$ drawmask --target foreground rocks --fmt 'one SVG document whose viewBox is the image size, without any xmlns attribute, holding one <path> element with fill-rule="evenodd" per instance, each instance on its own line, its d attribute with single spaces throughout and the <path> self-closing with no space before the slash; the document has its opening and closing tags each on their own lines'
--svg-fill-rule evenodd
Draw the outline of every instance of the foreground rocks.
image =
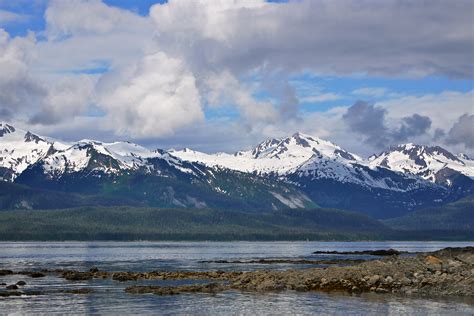
<svg viewBox="0 0 474 316">
<path fill-rule="evenodd" d="M 342 291 L 352 293 L 370 292 L 381 293 L 396 293 L 408 295 L 414 294 L 436 296 L 474 296 L 474 248 L 451 248 L 429 254 L 421 254 L 411 257 L 404 257 L 392 256 L 377 260 L 368 261 L 351 266 L 279 271 L 257 271 L 232 274 L 222 274 L 222 279 L 228 280 L 227 284 L 213 284 L 170 287 L 148 286 L 133 286 L 126 289 L 127 292 L 135 294 L 150 293 L 161 295 L 191 292 L 203 292 L 231 290 L 268 292 L 273 291 L 293 290 L 300 291 Z"/>
<path fill-rule="evenodd" d="M 347 266 L 332 266 L 324 268 L 292 269 L 284 271 L 264 270 L 248 272 L 232 271 L 183 271 L 165 272 L 161 271 L 141 272 L 108 272 L 93 268 L 85 272 L 70 270 L 51 270 L 14 272 L 9 270 L 0 270 L 0 276 L 18 274 L 34 277 L 40 277 L 51 274 L 73 281 L 81 281 L 95 279 L 112 279 L 118 282 L 148 280 L 208 280 L 210 283 L 174 286 L 132 285 L 124 290 L 131 294 L 140 294 L 173 295 L 183 293 L 213 293 L 230 290 L 266 292 L 290 290 L 301 291 L 342 291 L 352 293 L 372 292 L 379 293 L 396 293 L 404 295 L 455 296 L 474 296 L 474 246 L 463 248 L 447 248 L 436 252 L 406 256 L 391 255 L 375 260 L 362 261 L 358 260 L 347 261 Z M 25 281 L 5 286 L 7 291 L 0 292 L 0 296 L 8 296 L 23 295 L 24 292 L 18 291 L 18 286 L 25 286 Z M 65 290 L 64 293 L 79 294 L 90 294 L 92 289 Z M 263 263 L 279 263 L 278 259 L 263 259 Z M 227 263 L 238 263 L 230 261 L 221 261 Z M 262 263 L 261 259 L 255 262 Z M 243 261 L 248 263 L 253 261 Z"/>
<path fill-rule="evenodd" d="M 332 267 L 321 269 L 290 270 L 286 271 L 264 271 L 248 272 L 233 280 L 230 287 L 241 290 L 266 291 L 290 290 L 305 291 L 319 290 L 324 291 L 367 292 L 433 295 L 445 295 L 474 296 L 474 248 L 457 248 L 446 249 L 429 254 L 420 254 L 413 257 L 401 257 L 393 256 L 378 260 L 368 261 L 357 265 L 345 267 Z"/>
</svg>

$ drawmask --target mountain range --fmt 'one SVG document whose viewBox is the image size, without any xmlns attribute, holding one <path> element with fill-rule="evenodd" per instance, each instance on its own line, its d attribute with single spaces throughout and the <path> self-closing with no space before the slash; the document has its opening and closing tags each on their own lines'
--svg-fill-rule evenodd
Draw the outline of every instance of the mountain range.
<svg viewBox="0 0 474 316">
<path fill-rule="evenodd" d="M 119 205 L 188 208 L 211 208 L 253 211 L 324 207 L 336 208 L 354 211 L 380 219 L 402 216 L 418 209 L 441 206 L 472 194 L 474 189 L 474 161 L 465 155 L 455 155 L 440 147 L 409 144 L 400 145 L 366 159 L 345 150 L 340 146 L 314 136 L 298 133 L 285 138 L 277 138 L 266 140 L 250 150 L 229 154 L 225 153 L 207 154 L 190 149 L 176 150 L 150 150 L 139 145 L 127 142 L 106 143 L 93 140 L 83 140 L 72 143 L 63 142 L 29 132 L 4 123 L 0 123 L 0 183 L 0 209 L 42 209 L 90 205 L 97 206 Z"/>
</svg>

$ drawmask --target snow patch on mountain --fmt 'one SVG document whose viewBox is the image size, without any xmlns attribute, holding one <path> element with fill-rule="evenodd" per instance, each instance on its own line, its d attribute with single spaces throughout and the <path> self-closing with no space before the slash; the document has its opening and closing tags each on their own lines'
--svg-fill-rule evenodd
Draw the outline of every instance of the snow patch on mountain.
<svg viewBox="0 0 474 316">
<path fill-rule="evenodd" d="M 255 172 L 258 174 L 268 174 L 273 173 L 279 175 L 284 175 L 296 169 L 306 162 L 315 155 L 322 156 L 329 159 L 346 163 L 347 161 L 358 162 L 363 161 L 360 157 L 344 150 L 340 147 L 330 142 L 311 136 L 296 132 L 293 136 L 281 139 L 271 139 L 261 143 L 251 150 L 245 151 L 240 151 L 234 154 L 219 153 L 215 154 L 208 154 L 188 149 L 177 151 L 171 151 L 172 154 L 184 160 L 194 162 L 199 162 L 209 166 L 219 166 L 234 170 L 245 172 Z"/>
<path fill-rule="evenodd" d="M 14 127 L 8 124 L 0 123 L 0 179 L 7 181 L 13 181 L 16 176 L 22 172 L 32 164 L 33 164 L 46 155 L 52 146 L 52 143 L 34 134 Z"/>
</svg>

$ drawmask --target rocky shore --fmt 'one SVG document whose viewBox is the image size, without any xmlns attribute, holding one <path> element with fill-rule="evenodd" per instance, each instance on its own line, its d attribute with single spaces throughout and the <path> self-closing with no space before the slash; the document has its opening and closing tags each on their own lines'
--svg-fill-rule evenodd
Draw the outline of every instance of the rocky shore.
<svg viewBox="0 0 474 316">
<path fill-rule="evenodd" d="M 229 290 L 265 292 L 290 290 L 301 291 L 342 291 L 352 293 L 372 292 L 379 293 L 397 293 L 403 295 L 456 296 L 474 296 L 474 246 L 464 248 L 448 248 L 430 253 L 422 253 L 410 256 L 388 255 L 375 260 L 346 262 L 343 266 L 339 265 L 322 268 L 300 269 L 290 269 L 285 271 L 265 270 L 247 272 L 233 271 L 211 271 L 207 272 L 189 271 L 165 272 L 161 271 L 143 272 L 108 272 L 93 268 L 88 271 L 58 270 L 26 271 L 15 272 L 8 270 L 0 270 L 0 275 L 20 274 L 32 277 L 42 277 L 51 274 L 73 281 L 96 279 L 112 279 L 118 282 L 148 280 L 208 280 L 208 283 L 176 286 L 163 286 L 134 284 L 125 289 L 126 293 L 135 294 L 150 293 L 160 295 L 171 295 L 183 293 L 213 293 Z M 0 296 L 20 295 L 24 283 L 4 284 L 6 291 L 0 292 Z M 88 294 L 92 290 L 82 289 L 72 294 Z"/>
</svg>

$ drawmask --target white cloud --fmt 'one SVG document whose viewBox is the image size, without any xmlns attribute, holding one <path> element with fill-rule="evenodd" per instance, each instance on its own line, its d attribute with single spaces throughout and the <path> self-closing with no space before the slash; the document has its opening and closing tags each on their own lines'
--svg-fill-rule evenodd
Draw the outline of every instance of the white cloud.
<svg viewBox="0 0 474 316">
<path fill-rule="evenodd" d="M 46 18 L 45 40 L 36 42 L 33 36 L 13 39 L 0 31 L 0 87 L 0 98 L 16 118 L 26 121 L 31 111 L 39 123 L 54 123 L 60 131 L 65 129 L 64 122 L 73 121 L 81 134 L 80 126 L 96 129 L 98 134 L 116 133 L 128 138 L 162 137 L 174 133 L 178 140 L 181 134 L 187 132 L 187 142 L 195 135 L 207 135 L 208 144 L 227 135 L 238 138 L 236 144 L 251 143 L 268 136 L 281 136 L 300 130 L 326 137 L 354 149 L 362 146 L 362 141 L 349 134 L 340 119 L 348 107 L 333 108 L 327 112 L 305 113 L 299 117 L 297 95 L 301 102 L 323 102 L 337 100 L 340 96 L 321 87 L 301 94 L 300 89 L 286 79 L 302 74 L 343 76 L 357 74 L 362 76 L 409 77 L 434 75 L 473 79 L 474 69 L 472 62 L 474 32 L 472 24 L 473 1 L 459 0 L 454 3 L 438 0 L 431 1 L 429 6 L 422 2 L 338 0 L 297 1 L 281 4 L 268 3 L 262 0 L 171 1 L 151 7 L 151 16 L 140 16 L 132 12 L 109 6 L 98 0 L 54 0 L 49 3 Z M 364 97 L 391 97 L 377 105 L 387 109 L 387 124 L 397 126 L 401 118 L 417 114 L 430 117 L 433 123 L 430 133 L 438 128 L 447 131 L 463 113 L 472 113 L 472 93 L 448 92 L 418 97 L 397 95 L 390 91 L 366 87 L 353 92 Z M 216 106 L 231 103 L 239 112 L 242 119 L 231 122 L 204 122 L 204 105 Z M 254 98 L 256 92 L 276 83 L 278 89 L 292 87 L 296 90 L 273 94 L 264 101 Z M 92 102 L 106 112 L 103 118 L 84 119 Z M 95 67 L 106 67 L 107 72 L 96 87 L 98 75 L 76 74 Z M 260 78 L 256 88 L 245 83 L 248 77 Z M 267 73 L 281 75 L 275 82 L 267 82 Z M 50 126 L 38 125 L 38 129 L 55 130 Z M 288 103 L 288 115 L 283 114 Z M 429 142 L 428 138 L 418 140 Z"/>
<path fill-rule="evenodd" d="M 114 68 L 124 67 L 137 61 L 145 55 L 157 51 L 153 39 L 155 29 L 151 20 L 128 11 L 106 5 L 99 0 L 52 0 L 45 12 L 47 41 L 42 41 L 37 44 L 38 60 L 32 67 L 34 72 L 49 75 L 47 76 L 63 75 L 68 72 L 94 68 L 105 65 Z"/>
<path fill-rule="evenodd" d="M 141 32 L 147 27 L 147 20 L 141 17 L 128 11 L 105 5 L 101 0 L 52 0 L 49 5 L 45 13 L 46 25 L 47 25 L 46 32 L 49 38 L 53 40 L 67 36 L 76 35 L 96 35 L 100 34 L 104 35 L 123 30 L 130 32 L 136 31 Z"/>
<path fill-rule="evenodd" d="M 163 53 L 158 53 L 146 56 L 138 63 L 120 73 L 111 73 L 102 80 L 97 103 L 106 110 L 109 127 L 119 134 L 137 137 L 152 136 L 163 136 L 173 134 L 176 129 L 205 119 L 201 105 L 199 93 L 196 87 L 194 75 L 189 72 L 181 60 L 169 57 Z"/>
<path fill-rule="evenodd" d="M 11 38 L 2 28 L 0 30 L 0 114 L 4 118 L 8 119 L 14 116 L 21 117 L 25 115 L 25 112 L 35 112 L 43 105 L 44 99 L 47 95 L 47 91 L 43 85 L 32 77 L 29 71 L 29 65 L 32 58 L 32 53 L 35 42 L 34 36 L 30 36 L 23 38 Z"/>
</svg>

